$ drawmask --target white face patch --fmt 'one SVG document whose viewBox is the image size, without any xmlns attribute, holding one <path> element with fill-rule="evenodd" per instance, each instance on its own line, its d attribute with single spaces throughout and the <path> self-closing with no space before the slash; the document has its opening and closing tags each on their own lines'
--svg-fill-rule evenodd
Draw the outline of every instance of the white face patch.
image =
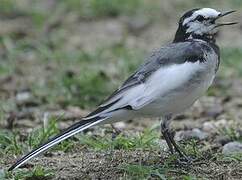
<svg viewBox="0 0 242 180">
<path fill-rule="evenodd" d="M 213 34 L 217 31 L 213 29 L 217 26 L 208 21 L 211 19 L 211 20 L 217 18 L 221 13 L 213 9 L 209 8 L 203 8 L 194 12 L 191 16 L 186 18 L 183 22 L 183 26 L 187 25 L 187 29 L 186 32 L 189 33 L 194 32 L 192 33 L 200 35 L 205 34 Z M 209 20 L 207 21 L 205 20 L 201 22 L 196 20 L 195 19 L 199 16 L 201 16 Z"/>
<path fill-rule="evenodd" d="M 215 18 L 217 17 L 222 13 L 215 10 L 216 9 L 207 8 L 204 8 L 200 9 L 196 11 L 192 14 L 193 15 L 187 18 L 183 21 L 183 25 L 185 25 L 189 22 L 193 20 L 198 16 L 200 15 L 206 18 Z"/>
<path fill-rule="evenodd" d="M 215 24 L 208 25 L 198 22 L 190 22 L 188 26 L 188 29 L 185 31 L 188 33 L 194 32 L 194 33 L 199 35 L 206 34 L 212 34 L 216 33 L 217 30 L 215 28 Z"/>
</svg>

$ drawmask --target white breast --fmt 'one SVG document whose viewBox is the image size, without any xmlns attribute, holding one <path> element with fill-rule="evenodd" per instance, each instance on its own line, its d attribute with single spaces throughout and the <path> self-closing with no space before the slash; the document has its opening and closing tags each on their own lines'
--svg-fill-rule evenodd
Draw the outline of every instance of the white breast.
<svg viewBox="0 0 242 180">
<path fill-rule="evenodd" d="M 179 113 L 183 111 L 189 107 L 200 97 L 204 94 L 212 83 L 215 75 L 215 71 L 214 71 L 216 63 L 211 64 L 211 58 L 216 58 L 207 56 L 209 62 L 200 63 L 199 61 L 195 62 L 196 63 L 188 62 L 181 64 L 175 64 L 164 69 L 159 70 L 151 76 L 146 86 L 147 90 L 147 96 L 155 97 L 154 100 L 140 110 L 141 115 L 157 116 L 161 116 L 167 114 L 175 114 Z"/>
</svg>

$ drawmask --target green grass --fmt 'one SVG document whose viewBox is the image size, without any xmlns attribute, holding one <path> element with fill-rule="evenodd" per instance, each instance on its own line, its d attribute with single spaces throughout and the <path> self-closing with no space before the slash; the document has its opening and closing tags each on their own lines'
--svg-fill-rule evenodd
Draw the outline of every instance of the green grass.
<svg viewBox="0 0 242 180">
<path fill-rule="evenodd" d="M 15 9 L 16 11 L 15 0 L 1 0 L 0 12 L 3 14 L 9 14 L 13 12 Z"/>
<path fill-rule="evenodd" d="M 167 170 L 167 169 L 161 166 L 162 167 L 149 166 L 141 165 L 123 164 L 123 165 L 119 167 L 119 168 L 127 174 L 128 178 L 135 179 L 144 179 L 155 178 L 165 180 L 166 175 L 165 174 Z"/>
<path fill-rule="evenodd" d="M 241 163 L 242 157 L 242 153 L 234 153 L 232 154 L 225 155 L 221 154 L 218 154 L 216 155 L 217 161 L 222 161 L 228 163 Z"/>
<path fill-rule="evenodd" d="M 113 1 L 107 0 L 91 0 L 87 1 L 83 0 L 72 0 L 68 1 L 61 1 L 65 7 L 69 10 L 76 11 L 78 11 L 81 17 L 86 18 L 90 18 L 111 17 L 115 17 L 121 15 L 131 15 L 136 14 L 139 10 L 144 8 L 144 1 L 142 0 L 135 0 L 131 1 L 127 0 L 123 0 L 121 4 L 119 0 L 111 0 Z"/>
<path fill-rule="evenodd" d="M 47 122 L 43 122 L 48 124 L 46 126 L 47 127 L 43 127 L 36 129 L 29 134 L 27 138 L 27 143 L 30 148 L 31 149 L 36 148 L 41 144 L 45 142 L 48 138 L 58 133 L 59 133 L 59 131 L 57 127 L 56 121 L 55 119 L 51 119 Z M 46 125 L 42 125 L 44 126 Z"/>
<path fill-rule="evenodd" d="M 223 75 L 223 72 L 225 77 L 227 75 L 226 72 L 232 73 L 233 76 L 237 76 L 241 77 L 242 75 L 242 63 L 241 59 L 242 55 L 242 49 L 240 48 L 223 48 L 225 49 L 221 49 L 221 70 L 220 70 Z"/>
<path fill-rule="evenodd" d="M 87 146 L 87 147 L 98 151 L 103 150 L 107 150 L 122 149 L 126 150 L 143 149 L 143 150 L 148 149 L 158 149 L 158 145 L 157 140 L 160 136 L 154 131 L 148 129 L 136 136 L 126 136 L 122 134 L 121 134 L 114 138 L 112 138 L 109 136 L 105 135 L 105 137 L 103 137 L 99 136 L 99 137 L 84 135 L 79 137 L 79 140 L 80 144 Z"/>
<path fill-rule="evenodd" d="M 91 53 L 83 51 L 75 51 L 71 52 L 61 51 L 51 51 L 47 49 L 38 49 L 37 54 L 42 56 L 43 61 L 48 61 L 46 62 L 57 64 L 58 69 L 54 70 L 53 75 L 46 82 L 46 84 L 33 83 L 31 86 L 32 91 L 35 95 L 35 96 L 44 98 L 50 104 L 59 104 L 65 107 L 68 105 L 78 106 L 82 108 L 88 108 L 93 107 L 100 103 L 106 97 L 120 85 L 120 82 L 124 80 L 138 65 L 143 59 L 139 57 L 144 53 L 137 50 L 130 50 L 119 44 L 118 46 L 101 48 Z M 114 79 L 111 74 L 107 71 L 107 64 L 112 66 L 109 68 L 114 68 L 118 76 Z"/>
<path fill-rule="evenodd" d="M 55 16 L 55 13 L 61 9 L 67 12 L 70 12 L 78 15 L 82 18 L 97 18 L 116 17 L 122 15 L 128 16 L 133 15 L 154 13 L 155 10 L 157 16 L 161 10 L 157 7 L 164 5 L 157 0 L 153 0 L 151 4 L 148 0 L 133 0 L 131 1 L 127 0 L 123 0 L 121 4 L 119 0 L 82 0 L 67 0 L 69 1 L 62 0 L 58 1 L 58 2 L 51 11 L 46 11 L 46 7 L 40 2 L 36 0 L 28 1 L 22 0 L 22 3 L 16 0 L 2 0 L 1 3 L 0 12 L 5 15 L 18 14 L 30 17 L 34 23 L 37 27 L 41 27 L 46 20 L 50 19 L 50 17 Z M 220 0 L 213 1 L 205 0 L 198 1 L 192 0 L 188 0 L 190 1 L 171 2 L 172 6 L 178 9 L 185 9 L 199 7 L 216 7 L 217 3 L 222 3 L 228 7 L 233 8 L 240 8 L 242 4 L 240 0 L 234 0 L 228 3 L 225 0 L 221 2 Z"/>
<path fill-rule="evenodd" d="M 191 158 L 194 160 L 194 164 L 188 165 L 182 165 L 177 161 L 181 158 L 176 154 L 167 156 L 169 157 L 162 158 L 162 162 L 158 161 L 147 163 L 135 163 L 129 164 L 125 163 L 120 166 L 119 165 L 119 169 L 123 171 L 128 179 L 148 179 L 152 178 L 165 180 L 174 178 L 175 179 L 193 180 L 203 178 L 194 172 L 192 174 L 192 169 L 200 165 L 195 165 L 198 163 L 205 164 L 211 160 L 211 159 L 221 161 L 221 162 L 225 160 L 221 153 L 219 156 L 210 149 L 204 148 L 204 144 L 198 142 L 194 140 L 186 140 L 188 141 L 181 142 L 180 145 L 189 158 Z M 235 157 L 238 159 L 238 156 Z"/>
<path fill-rule="evenodd" d="M 1 149 L 0 155 L 3 156 L 7 154 L 20 154 L 22 153 L 23 145 L 22 143 L 19 143 L 19 137 L 16 133 L 12 133 L 7 131 L 1 131 L 0 136 L 0 151 Z"/>
<path fill-rule="evenodd" d="M 114 139 L 111 139 L 109 135 L 108 139 L 107 136 L 103 137 L 97 137 L 84 135 L 79 137 L 79 140 L 81 144 L 88 147 L 88 149 L 93 149 L 97 151 L 106 151 L 118 149 L 123 149 L 127 151 L 131 150 L 136 150 L 138 149 L 144 151 L 148 150 L 149 152 L 154 151 L 161 151 L 159 144 L 156 142 L 160 140 L 159 135 L 160 134 L 153 130 L 147 130 L 139 135 L 129 136 L 125 136 L 121 134 Z M 119 166 L 118 169 L 125 173 L 125 177 L 129 179 L 147 179 L 151 178 L 166 179 L 172 176 L 175 170 L 177 174 L 183 174 L 181 179 L 196 179 L 196 175 L 189 174 L 189 169 L 184 169 L 182 165 L 179 166 L 177 160 L 180 157 L 176 154 L 174 155 L 170 155 L 163 159 L 165 160 L 161 163 L 157 160 L 147 163 L 133 163 L 129 164 L 125 163 Z M 184 150 L 189 157 L 201 161 L 205 161 L 213 158 L 214 152 L 210 149 L 194 139 L 186 141 L 180 143 L 181 148 Z"/>
<path fill-rule="evenodd" d="M 157 179 L 161 180 L 176 179 L 175 177 L 179 178 L 177 179 L 188 180 L 194 180 L 198 179 L 195 175 L 191 175 L 187 172 L 182 170 L 183 169 L 177 170 L 176 171 L 177 175 L 171 175 L 172 171 L 174 171 L 174 167 L 170 166 L 171 167 L 167 167 L 163 165 L 158 165 L 154 166 L 150 165 L 141 165 L 123 164 L 123 165 L 119 167 L 119 169 L 125 172 L 125 176 L 129 179 L 137 180 L 144 179 Z M 176 176 L 180 173 L 180 174 L 184 174 L 186 175 Z"/>
<path fill-rule="evenodd" d="M 32 170 L 24 169 L 20 169 L 16 170 L 13 172 L 2 171 L 2 173 L 0 169 L 0 178 L 4 179 L 25 180 L 45 180 L 52 179 L 54 176 L 54 172 L 46 168 L 40 167 L 41 166 L 37 166 Z"/>
<path fill-rule="evenodd" d="M 34 129 L 32 132 L 27 135 L 27 137 L 21 137 L 19 132 L 12 132 L 5 130 L 0 132 L 0 156 L 3 156 L 7 154 L 12 155 L 10 154 L 20 155 L 27 151 L 29 151 L 37 147 L 48 140 L 51 137 L 59 133 L 59 129 L 57 127 L 56 120 L 51 118 L 45 128 L 44 125 L 42 127 Z M 54 150 L 67 151 L 73 147 L 74 143 L 73 141 L 67 140 L 55 147 Z"/>
<path fill-rule="evenodd" d="M 184 153 L 185 151 L 189 156 L 195 158 L 193 159 L 198 158 L 202 158 L 204 154 L 203 155 L 203 150 L 201 146 L 197 140 L 193 139 L 192 139 L 188 141 L 184 141 L 182 145 L 180 146 L 184 149 Z"/>
<path fill-rule="evenodd" d="M 50 137 L 52 137 L 60 132 L 57 126 L 56 119 L 50 118 L 50 119 L 47 123 L 46 127 L 42 127 L 37 129 L 33 131 L 28 135 L 27 140 L 26 142 L 30 150 L 38 147 L 40 145 L 47 141 Z M 53 148 L 54 151 L 63 151 L 65 152 L 69 150 L 74 146 L 75 142 L 74 142 L 70 140 L 67 140 L 62 142 Z M 59 118 L 58 121 L 61 121 Z"/>
<path fill-rule="evenodd" d="M 1 61 L 0 64 L 0 76 L 5 77 L 13 73 L 14 68 L 7 62 Z"/>
<path fill-rule="evenodd" d="M 13 74 L 15 70 L 15 67 L 16 65 L 14 61 L 17 53 L 14 49 L 13 40 L 12 38 L 8 36 L 3 36 L 5 37 L 0 37 L 0 46 L 4 46 L 2 47 L 5 48 L 5 52 L 0 62 L 0 76 L 5 77 Z"/>
<path fill-rule="evenodd" d="M 136 49 L 129 49 L 122 44 L 114 45 L 116 46 L 98 48 L 92 52 L 88 52 L 78 49 L 71 52 L 60 47 L 58 38 L 50 43 L 55 47 L 50 47 L 49 41 L 41 40 L 39 42 L 29 39 L 20 40 L 15 42 L 12 37 L 4 37 L 2 43 L 7 49 L 6 55 L 0 63 L 0 75 L 7 76 L 16 76 L 17 71 L 23 71 L 25 70 L 21 67 L 23 62 L 22 58 L 30 54 L 33 58 L 33 66 L 29 67 L 30 73 L 32 73 L 27 75 L 33 77 L 32 81 L 27 82 L 27 84 L 37 101 L 43 104 L 55 105 L 58 104 L 64 107 L 69 105 L 76 106 L 83 108 L 88 108 L 96 106 L 98 104 L 121 84 L 138 66 L 143 60 L 143 51 Z M 47 64 L 50 64 L 53 68 L 48 78 L 44 77 Z M 43 76 L 35 73 L 38 68 L 41 68 L 43 72 Z M 109 72 L 106 68 L 113 68 L 114 70 Z M 44 78 L 46 81 L 40 81 Z M 111 67 L 107 67 L 108 64 Z"/>
<path fill-rule="evenodd" d="M 220 66 L 218 72 L 217 78 L 219 78 L 221 82 L 223 79 L 234 78 L 241 78 L 242 76 L 242 63 L 241 59 L 242 55 L 242 49 L 240 48 L 222 48 L 221 51 L 221 59 Z M 207 93 L 207 95 L 212 96 L 219 96 L 224 97 L 230 94 L 230 89 L 231 83 L 230 85 L 229 81 L 224 81 L 227 83 L 220 83 L 219 85 L 210 87 Z"/>
<path fill-rule="evenodd" d="M 41 6 L 44 4 L 35 0 L 31 1 L 24 1 L 24 5 L 16 0 L 2 0 L 0 9 L 2 14 L 6 16 L 11 16 L 11 14 L 17 14 L 30 17 L 36 26 L 36 27 L 40 27 L 44 25 L 44 22 L 57 13 L 61 9 L 68 12 L 74 13 L 78 15 L 82 18 L 95 18 L 116 17 L 122 15 L 134 15 L 146 9 L 153 4 L 146 3 L 142 0 L 133 0 L 131 1 L 127 0 L 123 0 L 121 4 L 119 0 L 88 0 L 90 1 L 82 0 L 71 0 L 67 1 L 63 0 L 59 1 L 51 11 L 46 10 L 46 6 Z"/>
<path fill-rule="evenodd" d="M 242 137 L 240 132 L 239 132 L 241 128 L 241 126 L 238 122 L 234 121 L 232 121 L 234 122 L 226 126 L 221 128 L 217 128 L 217 133 L 221 136 L 226 137 L 232 141 L 237 141 L 242 142 Z"/>
</svg>

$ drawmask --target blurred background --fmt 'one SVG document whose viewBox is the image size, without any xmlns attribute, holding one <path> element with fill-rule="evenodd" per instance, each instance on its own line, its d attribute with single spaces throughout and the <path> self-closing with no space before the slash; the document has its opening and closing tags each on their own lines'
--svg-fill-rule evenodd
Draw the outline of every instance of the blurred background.
<svg viewBox="0 0 242 180">
<path fill-rule="evenodd" d="M 44 117 L 51 115 L 60 119 L 59 125 L 61 129 L 72 123 L 78 118 L 85 115 L 92 110 L 106 97 L 113 91 L 143 62 L 148 53 L 172 41 L 176 30 L 179 17 L 187 10 L 200 7 L 210 7 L 220 11 L 237 10 L 237 13 L 223 19 L 225 21 L 239 21 L 239 25 L 222 28 L 218 35 L 217 42 L 221 48 L 221 66 L 214 86 L 208 91 L 207 96 L 202 98 L 190 111 L 178 117 L 177 128 L 200 126 L 208 120 L 234 120 L 239 122 L 242 117 L 241 109 L 242 105 L 242 19 L 242 0 L 216 0 L 212 1 L 208 0 L 112 0 L 7 0 L 0 0 L 0 128 L 8 131 L 17 132 L 17 135 L 23 135 L 32 131 L 34 127 L 42 126 Z M 144 120 L 143 127 L 150 123 Z M 190 121 L 195 118 L 201 121 Z"/>
</svg>

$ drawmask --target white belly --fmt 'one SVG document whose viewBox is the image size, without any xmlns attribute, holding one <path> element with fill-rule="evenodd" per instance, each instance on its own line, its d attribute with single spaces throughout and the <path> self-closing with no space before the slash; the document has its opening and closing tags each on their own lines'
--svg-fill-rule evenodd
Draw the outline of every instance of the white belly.
<svg viewBox="0 0 242 180">
<path fill-rule="evenodd" d="M 153 113 L 158 115 L 173 114 L 177 114 L 182 112 L 188 108 L 199 98 L 204 95 L 207 90 L 211 84 L 214 78 L 214 76 L 198 84 L 192 84 L 190 87 L 189 85 L 176 89 L 169 93 L 161 97 L 152 103 L 155 103 L 150 105 L 159 108 L 156 108 L 156 113 Z"/>
<path fill-rule="evenodd" d="M 212 83 L 214 79 L 215 73 L 213 68 L 207 68 L 207 66 L 203 66 L 205 67 L 199 70 L 192 73 L 180 73 L 180 76 L 178 74 L 177 78 L 168 77 L 166 86 L 170 86 L 173 87 L 165 92 L 164 91 L 159 94 L 156 99 L 147 105 L 140 109 L 139 114 L 143 116 L 149 116 L 158 117 L 163 116 L 169 114 L 177 114 L 182 112 L 186 109 L 190 107 L 197 99 L 204 95 L 207 90 Z M 181 77 L 182 75 L 185 77 Z"/>
</svg>

